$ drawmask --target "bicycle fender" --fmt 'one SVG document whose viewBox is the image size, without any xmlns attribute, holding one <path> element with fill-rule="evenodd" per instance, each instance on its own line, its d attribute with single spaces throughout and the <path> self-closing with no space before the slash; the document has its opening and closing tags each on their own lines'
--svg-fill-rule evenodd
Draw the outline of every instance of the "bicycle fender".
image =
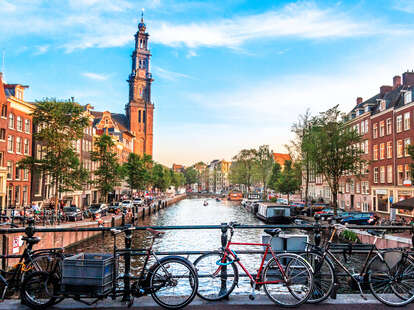
<svg viewBox="0 0 414 310">
<path fill-rule="evenodd" d="M 156 268 L 162 263 L 168 260 L 170 260 L 172 259 L 181 261 L 189 265 L 195 272 L 196 276 L 198 276 L 197 271 L 192 262 L 185 258 L 181 256 L 166 256 L 160 259 L 159 258 L 159 262 L 155 262 L 149 269 L 145 279 L 145 283 L 149 283 L 150 276 L 151 276 Z"/>
</svg>

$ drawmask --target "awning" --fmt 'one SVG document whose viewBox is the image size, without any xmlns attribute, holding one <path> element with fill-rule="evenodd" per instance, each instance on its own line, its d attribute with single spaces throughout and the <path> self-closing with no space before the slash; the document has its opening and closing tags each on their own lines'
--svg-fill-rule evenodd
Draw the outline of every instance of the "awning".
<svg viewBox="0 0 414 310">
<path fill-rule="evenodd" d="M 391 205 L 391 208 L 398 209 L 402 209 L 411 211 L 414 210 L 414 197 L 412 198 L 406 199 L 395 203 Z"/>
</svg>

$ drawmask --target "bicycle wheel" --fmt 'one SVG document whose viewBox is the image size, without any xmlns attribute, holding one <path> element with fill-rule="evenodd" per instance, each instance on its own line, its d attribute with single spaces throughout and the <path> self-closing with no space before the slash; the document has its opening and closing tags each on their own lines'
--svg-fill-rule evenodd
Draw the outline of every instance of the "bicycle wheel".
<svg viewBox="0 0 414 310">
<path fill-rule="evenodd" d="M 196 295 L 198 287 L 198 282 L 197 273 L 192 264 L 186 259 L 178 257 L 166 257 L 157 264 L 152 267 L 150 271 L 150 285 L 152 298 L 161 306 L 170 309 L 178 309 L 186 306 L 193 300 Z"/>
<path fill-rule="evenodd" d="M 20 293 L 20 297 L 23 303 L 33 309 L 37 310 L 41 309 L 45 309 L 55 304 L 56 299 L 54 295 L 57 290 L 57 284 L 50 275 L 49 273 L 41 271 L 37 271 L 26 275 L 25 279 L 22 284 Z"/>
<path fill-rule="evenodd" d="M 218 261 L 223 262 L 223 254 L 215 253 L 208 253 L 200 256 L 194 261 L 194 266 L 197 271 L 199 284 L 197 294 L 200 298 L 211 301 L 216 301 L 225 298 L 231 294 L 238 282 L 238 270 L 235 262 L 229 263 L 232 260 L 227 256 L 225 262 L 230 264 L 224 266 L 216 264 Z M 226 276 L 222 278 L 222 270 L 224 275 L 224 271 L 226 272 Z"/>
<path fill-rule="evenodd" d="M 401 251 L 390 251 L 382 253 L 383 259 L 378 255 L 376 255 L 372 258 L 367 267 L 369 285 L 372 293 L 379 301 L 389 306 L 402 306 L 406 305 L 414 300 L 414 260 L 403 252 Z"/>
<path fill-rule="evenodd" d="M 306 302 L 312 293 L 313 279 L 313 273 L 312 269 L 305 259 L 297 255 L 288 253 L 276 255 L 276 260 L 272 257 L 266 265 L 263 274 L 264 289 L 269 298 L 278 305 L 285 307 L 295 307 Z M 283 272 L 288 280 L 286 282 L 283 276 Z"/>
<path fill-rule="evenodd" d="M 311 266 L 313 270 L 313 289 L 312 293 L 307 301 L 309 303 L 318 303 L 323 301 L 327 299 L 331 294 L 334 286 L 335 280 L 335 272 L 334 265 L 328 257 L 323 258 L 322 254 L 315 252 L 307 252 L 301 255 Z"/>
</svg>

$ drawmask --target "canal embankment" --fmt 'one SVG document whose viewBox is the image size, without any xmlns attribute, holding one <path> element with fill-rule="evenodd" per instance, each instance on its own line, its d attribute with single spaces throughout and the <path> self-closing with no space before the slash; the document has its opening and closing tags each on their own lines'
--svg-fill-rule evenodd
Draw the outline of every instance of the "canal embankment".
<svg viewBox="0 0 414 310">
<path fill-rule="evenodd" d="M 89 228 L 118 226 L 123 224 L 132 223 L 138 225 L 141 221 L 146 219 L 157 213 L 161 210 L 166 208 L 186 198 L 185 194 L 184 194 L 156 201 L 149 206 L 138 208 L 137 212 L 130 212 L 124 215 L 108 215 L 102 218 L 102 221 L 95 221 L 87 220 L 76 222 L 71 222 L 53 226 L 53 228 L 60 228 L 69 229 L 72 231 L 52 232 L 37 232 L 35 236 L 41 239 L 39 243 L 34 246 L 34 249 L 57 248 L 66 248 L 80 243 L 102 233 L 98 231 L 86 231 L 80 229 Z M 11 233 L 2 235 L 2 256 L 13 255 L 18 255 L 22 254 L 25 246 L 22 239 L 25 235 L 24 233 Z M 11 258 L 6 260 L 4 266 L 9 266 L 15 263 L 17 259 Z"/>
</svg>

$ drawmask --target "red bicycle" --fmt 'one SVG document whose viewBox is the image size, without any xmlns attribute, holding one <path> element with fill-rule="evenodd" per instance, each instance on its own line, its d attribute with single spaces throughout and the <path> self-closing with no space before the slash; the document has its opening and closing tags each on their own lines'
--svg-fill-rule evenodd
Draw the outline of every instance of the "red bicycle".
<svg viewBox="0 0 414 310">
<path fill-rule="evenodd" d="M 198 296 L 206 300 L 215 301 L 223 299 L 230 295 L 238 283 L 239 275 L 237 265 L 239 265 L 250 280 L 252 291 L 249 297 L 252 301 L 255 297 L 255 291 L 260 289 L 263 285 L 266 294 L 272 301 L 281 306 L 286 307 L 295 307 L 307 301 L 311 294 L 313 287 L 313 270 L 307 261 L 296 254 L 290 253 L 275 254 L 271 247 L 271 240 L 267 243 L 250 243 L 232 242 L 232 238 L 234 233 L 234 227 L 239 224 L 231 223 L 227 227 L 230 229 L 230 235 L 226 247 L 219 252 L 211 252 L 202 255 L 193 263 L 198 272 L 199 281 Z M 265 247 L 265 251 L 260 264 L 257 274 L 251 274 L 242 263 L 236 252 L 230 248 L 232 245 L 247 246 L 258 246 Z M 265 233 L 269 234 L 272 238 L 278 236 L 282 229 L 264 229 Z M 270 253 L 271 259 L 267 258 Z"/>
</svg>

